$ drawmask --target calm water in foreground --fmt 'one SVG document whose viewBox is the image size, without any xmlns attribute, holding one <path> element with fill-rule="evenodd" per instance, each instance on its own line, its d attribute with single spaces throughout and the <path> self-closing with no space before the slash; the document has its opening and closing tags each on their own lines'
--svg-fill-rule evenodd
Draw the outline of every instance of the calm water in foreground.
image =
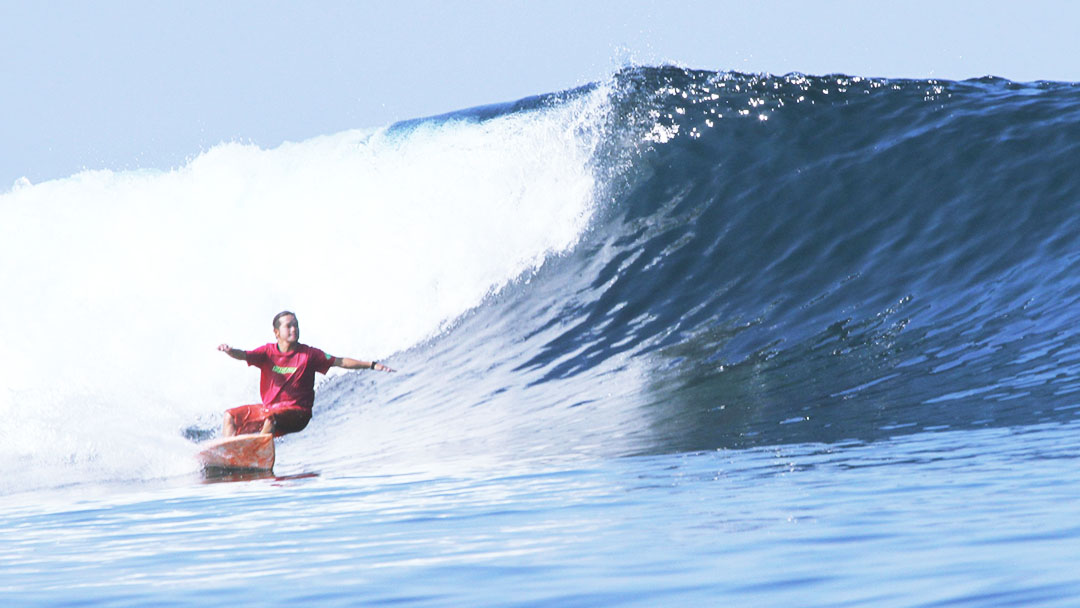
<svg viewBox="0 0 1080 608">
<path fill-rule="evenodd" d="M 504 467 L 466 462 L 442 463 L 440 472 L 367 475 L 362 471 L 278 471 L 282 477 L 213 483 L 195 477 L 128 485 L 78 487 L 5 497 L 0 512 L 0 592 L 8 605 L 290 604 L 459 606 L 464 605 L 823 605 L 1076 605 L 1080 600 L 1080 485 L 1076 473 L 1078 424 L 1011 429 L 926 433 L 865 445 L 804 445 L 593 461 L 533 462 Z"/>
</svg>

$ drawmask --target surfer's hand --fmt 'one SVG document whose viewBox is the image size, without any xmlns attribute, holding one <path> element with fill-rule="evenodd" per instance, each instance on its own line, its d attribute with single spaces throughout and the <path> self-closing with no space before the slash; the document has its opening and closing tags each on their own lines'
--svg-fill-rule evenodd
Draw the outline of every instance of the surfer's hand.
<svg viewBox="0 0 1080 608">
<path fill-rule="evenodd" d="M 231 348 L 228 344 L 222 344 L 218 346 L 218 350 L 225 353 L 229 356 L 235 359 L 240 360 L 246 360 L 246 355 L 245 351 L 235 349 Z"/>
<path fill-rule="evenodd" d="M 393 373 L 395 370 L 377 362 L 373 364 L 373 369 L 376 371 L 380 371 Z"/>
</svg>

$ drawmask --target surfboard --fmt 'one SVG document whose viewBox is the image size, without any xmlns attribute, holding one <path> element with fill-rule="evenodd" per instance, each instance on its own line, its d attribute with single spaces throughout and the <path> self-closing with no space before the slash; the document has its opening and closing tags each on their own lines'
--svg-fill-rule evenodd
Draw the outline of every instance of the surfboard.
<svg viewBox="0 0 1080 608">
<path fill-rule="evenodd" d="M 271 471 L 275 461 L 275 450 L 273 436 L 268 434 L 245 434 L 222 438 L 201 444 L 197 457 L 204 470 L 219 471 Z"/>
</svg>

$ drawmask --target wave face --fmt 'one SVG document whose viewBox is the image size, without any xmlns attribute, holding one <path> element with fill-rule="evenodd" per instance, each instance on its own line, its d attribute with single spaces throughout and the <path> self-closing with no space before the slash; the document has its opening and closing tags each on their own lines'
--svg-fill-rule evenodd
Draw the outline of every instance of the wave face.
<svg viewBox="0 0 1080 608">
<path fill-rule="evenodd" d="M 601 211 L 579 245 L 485 303 L 439 340 L 406 353 L 401 365 L 426 370 L 391 387 L 374 387 L 366 417 L 389 417 L 365 438 L 385 451 L 397 450 L 392 429 L 408 423 L 414 443 L 462 452 L 484 450 L 500 454 L 588 452 L 620 455 L 718 449 L 793 442 L 871 441 L 901 433 L 1059 422 L 1076 417 L 1080 347 L 1077 331 L 1080 243 L 1080 86 L 1050 83 L 1021 84 L 995 79 L 954 82 L 801 76 L 772 77 L 645 67 L 616 75 L 600 165 L 608 167 Z M 399 417 L 377 412 L 411 406 Z"/>
<path fill-rule="evenodd" d="M 214 428 L 223 408 L 252 399 L 258 379 L 212 350 L 222 340 L 247 349 L 270 339 L 269 318 L 282 307 L 299 311 L 305 341 L 339 355 L 382 358 L 402 371 L 398 375 L 338 374 L 320 386 L 310 429 L 285 441 L 280 459 L 325 467 L 490 459 L 665 453 L 797 442 L 870 441 L 903 433 L 1069 421 L 1078 411 L 1080 348 L 1076 319 L 1080 248 L 1080 86 L 1056 83 L 1019 84 L 995 79 L 954 82 L 701 72 L 665 67 L 623 69 L 607 84 L 266 150 L 233 144 L 216 147 L 173 172 L 93 173 L 14 190 L 0 197 L 3 274 L 10 296 L 1 331 L 17 347 L 4 353 L 0 407 L 27 420 L 1 447 L 7 483 L 26 488 L 29 478 L 135 478 L 176 473 L 192 465 L 182 427 Z"/>
</svg>

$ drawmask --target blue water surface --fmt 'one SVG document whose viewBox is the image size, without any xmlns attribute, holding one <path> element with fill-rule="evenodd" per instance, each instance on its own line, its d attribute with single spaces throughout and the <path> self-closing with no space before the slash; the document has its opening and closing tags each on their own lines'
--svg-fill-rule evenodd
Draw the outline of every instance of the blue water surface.
<svg viewBox="0 0 1080 608">
<path fill-rule="evenodd" d="M 0 509 L 0 590 L 11 605 L 143 605 L 198 604 L 490 606 L 683 605 L 1075 605 L 1080 595 L 1074 568 L 1080 558 L 1080 495 L 1074 425 L 917 434 L 872 444 L 809 444 L 651 456 L 471 468 L 465 463 L 453 474 L 364 475 L 361 471 L 324 471 L 315 476 L 212 483 L 192 479 L 114 487 L 91 500 L 72 499 L 74 491 L 16 497 Z"/>
</svg>

